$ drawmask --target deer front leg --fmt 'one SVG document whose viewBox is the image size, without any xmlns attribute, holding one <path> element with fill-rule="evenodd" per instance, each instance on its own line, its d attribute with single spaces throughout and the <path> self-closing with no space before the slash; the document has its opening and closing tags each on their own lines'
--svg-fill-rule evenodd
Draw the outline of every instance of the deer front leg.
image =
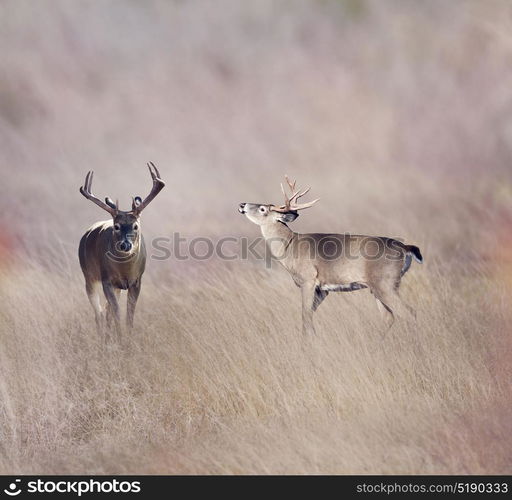
<svg viewBox="0 0 512 500">
<path fill-rule="evenodd" d="M 99 283 L 97 282 L 92 282 L 86 281 L 86 292 L 87 294 L 95 315 L 95 320 L 98 333 L 101 333 L 102 329 L 102 310 L 100 298 Z"/>
<path fill-rule="evenodd" d="M 316 286 L 315 282 L 307 282 L 301 285 L 302 303 L 302 330 L 304 335 L 314 335 L 315 331 L 313 323 L 313 313 L 315 309 Z"/>
<path fill-rule="evenodd" d="M 127 314 L 127 326 L 130 331 L 133 329 L 133 324 L 136 305 L 139 296 L 141 285 L 141 278 L 139 278 L 133 285 L 129 287 L 128 291 Z"/>
<path fill-rule="evenodd" d="M 119 337 L 120 334 L 120 310 L 115 288 L 110 281 L 102 281 L 103 290 L 108 303 L 109 314 L 113 317 L 115 324 L 115 328 Z"/>
<path fill-rule="evenodd" d="M 106 310 L 106 314 L 107 328 L 111 328 L 113 323 L 115 320 L 115 318 L 109 303 L 107 302 Z M 114 288 L 114 293 L 118 302 L 119 302 L 120 294 L 120 289 Z"/>
</svg>

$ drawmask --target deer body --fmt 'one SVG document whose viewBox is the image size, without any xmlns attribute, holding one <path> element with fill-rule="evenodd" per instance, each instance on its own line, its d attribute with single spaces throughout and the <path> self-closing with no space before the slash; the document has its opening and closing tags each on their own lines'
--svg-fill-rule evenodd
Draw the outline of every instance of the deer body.
<svg viewBox="0 0 512 500">
<path fill-rule="evenodd" d="M 298 210 L 312 206 L 318 200 L 300 205 L 295 202 L 309 190 L 295 193 L 295 183 L 291 183 L 287 180 L 292 191 L 292 197 L 286 199 L 285 205 L 277 207 L 276 205 L 245 203 L 240 204 L 239 211 L 259 226 L 273 257 L 279 261 L 291 275 L 296 285 L 301 288 L 303 329 L 305 334 L 314 332 L 313 313 L 330 292 L 353 291 L 369 288 L 376 299 L 380 310 L 389 326 L 393 323 L 395 314 L 409 316 L 414 312 L 401 300 L 398 293 L 401 278 L 409 268 L 413 258 L 422 263 L 422 257 L 418 248 L 391 238 L 360 235 L 311 233 L 301 234 L 293 232 L 286 224 L 298 218 Z"/>
<path fill-rule="evenodd" d="M 119 295 L 121 290 L 128 290 L 127 317 L 127 326 L 132 329 L 136 304 L 139 296 L 142 276 L 145 270 L 146 260 L 146 250 L 143 237 L 140 230 L 140 213 L 164 186 L 157 169 L 153 164 L 148 164 L 153 181 L 153 188 L 149 196 L 143 201 L 138 197 L 133 199 L 132 210 L 128 212 L 119 210 L 109 197 L 104 203 L 91 194 L 92 172 L 87 175 L 84 187 L 79 190 L 84 196 L 109 212 L 113 216 L 110 220 L 98 222 L 89 228 L 79 242 L 79 260 L 85 279 L 87 295 L 94 310 L 97 327 L 101 328 L 103 318 L 102 301 L 102 293 L 107 300 L 106 317 L 109 327 L 114 321 L 118 334 L 120 327 Z"/>
<path fill-rule="evenodd" d="M 94 309 L 97 323 L 101 323 L 101 292 L 107 299 L 107 321 L 110 325 L 114 319 L 118 324 L 120 315 L 118 301 L 120 290 L 128 290 L 128 300 L 127 321 L 129 328 L 133 327 L 133 321 L 136 303 L 140 292 L 141 279 L 145 269 L 146 253 L 142 234 L 135 239 L 133 252 L 125 259 L 117 253 L 113 243 L 114 224 L 111 220 L 97 223 L 87 230 L 80 242 L 79 249 L 79 259 L 86 283 L 86 291 Z"/>
<path fill-rule="evenodd" d="M 122 290 L 127 290 L 139 280 L 144 272 L 146 261 L 146 252 L 143 235 L 141 235 L 135 245 L 135 249 L 131 257 L 125 261 L 114 259 L 108 255 L 115 256 L 115 250 L 112 246 L 113 234 L 113 220 L 96 223 L 88 229 L 81 239 L 79 249 L 79 257 L 81 266 L 87 281 L 96 282 L 109 281 L 115 287 Z"/>
</svg>

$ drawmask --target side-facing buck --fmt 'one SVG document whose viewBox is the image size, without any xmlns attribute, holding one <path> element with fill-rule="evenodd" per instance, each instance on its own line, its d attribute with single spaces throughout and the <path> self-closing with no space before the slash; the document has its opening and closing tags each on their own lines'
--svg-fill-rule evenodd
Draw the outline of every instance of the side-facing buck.
<svg viewBox="0 0 512 500">
<path fill-rule="evenodd" d="M 97 198 L 91 191 L 93 171 L 89 171 L 85 179 L 84 187 L 80 187 L 80 193 L 110 214 L 112 219 L 98 222 L 89 228 L 80 240 L 79 249 L 79 260 L 85 279 L 86 291 L 94 311 L 97 327 L 101 328 L 103 320 L 101 289 L 107 300 L 106 313 L 107 324 L 111 325 L 114 320 L 118 334 L 120 330 L 120 310 L 118 301 L 121 290 L 128 290 L 127 313 L 127 325 L 130 330 L 133 326 L 134 313 L 141 286 L 141 279 L 145 269 L 146 257 L 146 250 L 140 227 L 140 214 L 162 189 L 165 185 L 156 167 L 150 162 L 148 166 L 153 182 L 151 193 L 143 201 L 139 196 L 132 198 L 132 211 L 120 211 L 117 204 L 107 197 L 104 202 Z"/>
<path fill-rule="evenodd" d="M 343 291 L 354 291 L 368 287 L 376 299 L 377 304 L 389 327 L 394 323 L 394 315 L 414 316 L 414 311 L 402 301 L 398 293 L 401 278 L 409 268 L 413 258 L 421 264 L 422 258 L 419 248 L 413 245 L 405 245 L 396 239 L 361 235 L 312 233 L 308 234 L 295 233 L 286 225 L 298 217 L 298 211 L 313 206 L 318 200 L 300 204 L 298 200 L 308 192 L 310 188 L 301 191 L 285 176 L 292 195 L 288 197 L 282 184 L 281 188 L 285 197 L 285 204 L 278 206 L 272 204 L 244 203 L 239 204 L 239 212 L 246 215 L 248 219 L 259 226 L 273 257 L 279 261 L 291 275 L 296 285 L 300 287 L 302 296 L 302 320 L 304 333 L 314 333 L 313 313 L 330 292 Z"/>
</svg>

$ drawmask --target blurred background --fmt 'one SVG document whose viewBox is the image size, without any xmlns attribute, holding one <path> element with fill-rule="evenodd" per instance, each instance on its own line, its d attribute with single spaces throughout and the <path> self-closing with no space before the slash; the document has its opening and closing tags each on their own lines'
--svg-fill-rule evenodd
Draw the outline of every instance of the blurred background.
<svg viewBox="0 0 512 500">
<path fill-rule="evenodd" d="M 512 281 L 512 4 L 507 0 L 258 0 L 246 3 L 236 0 L 74 0 L 0 0 L 0 204 L 1 322 L 0 433 L 6 448 L 0 466 L 4 472 L 256 472 L 483 472 L 510 472 L 510 304 Z M 370 296 L 334 298 L 319 311 L 320 339 L 316 357 L 305 356 L 298 344 L 299 296 L 285 272 L 264 269 L 263 262 L 208 262 L 149 261 L 139 309 L 141 330 L 135 364 L 119 352 L 115 363 L 99 363 L 100 342 L 96 338 L 77 257 L 78 241 L 89 225 L 108 216 L 77 192 L 89 169 L 95 170 L 93 191 L 100 199 L 108 195 L 128 209 L 133 195 L 147 196 L 152 184 L 145 165 L 150 159 L 158 166 L 167 186 L 144 213 L 142 220 L 146 240 L 178 232 L 188 237 L 259 236 L 259 229 L 236 211 L 240 202 L 280 203 L 283 174 L 294 177 L 322 200 L 293 224 L 294 231 L 347 232 L 398 237 L 420 247 L 426 261 L 405 276 L 405 294 L 419 310 L 422 323 L 412 332 L 400 328 L 382 353 L 372 352 L 377 312 L 365 313 Z M 305 366 L 299 382 L 290 367 Z M 137 445 L 142 459 L 138 463 L 131 450 Z M 300 420 L 313 413 L 318 420 Z"/>
<path fill-rule="evenodd" d="M 177 231 L 200 235 L 255 234 L 255 230 L 236 211 L 239 201 L 281 202 L 280 183 L 285 172 L 312 188 L 311 196 L 323 199 L 313 210 L 303 214 L 294 227 L 301 230 L 388 234 L 414 240 L 430 255 L 447 258 L 459 247 L 468 254 L 494 243 L 494 224 L 501 225 L 512 201 L 510 166 L 512 151 L 512 64 L 511 9 L 507 1 L 407 1 L 337 0 L 179 1 L 35 2 L 0 1 L 1 28 L 0 33 L 0 152 L 3 193 L 0 214 L 3 229 L 23 247 L 53 246 L 54 237 L 74 248 L 87 225 L 104 215 L 77 193 L 88 169 L 95 169 L 94 192 L 100 196 L 110 195 L 128 209 L 132 195 L 149 193 L 150 180 L 144 164 L 150 159 L 159 166 L 168 187 L 143 218 L 149 236 Z"/>
</svg>

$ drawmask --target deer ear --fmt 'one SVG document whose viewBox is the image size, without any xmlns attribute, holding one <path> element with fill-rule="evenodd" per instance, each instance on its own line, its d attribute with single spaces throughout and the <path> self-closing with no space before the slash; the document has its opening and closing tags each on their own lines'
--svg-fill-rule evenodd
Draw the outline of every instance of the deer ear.
<svg viewBox="0 0 512 500">
<path fill-rule="evenodd" d="M 282 214 L 278 217 L 278 220 L 285 223 L 290 223 L 294 221 L 299 215 L 298 212 L 294 211 L 290 211 Z"/>
<path fill-rule="evenodd" d="M 113 201 L 113 200 L 108 197 L 105 198 L 105 203 L 111 208 L 115 210 L 117 210 L 117 206 L 116 205 Z"/>
<path fill-rule="evenodd" d="M 141 197 L 137 196 L 132 199 L 132 210 L 135 210 L 141 205 L 142 201 Z"/>
</svg>

